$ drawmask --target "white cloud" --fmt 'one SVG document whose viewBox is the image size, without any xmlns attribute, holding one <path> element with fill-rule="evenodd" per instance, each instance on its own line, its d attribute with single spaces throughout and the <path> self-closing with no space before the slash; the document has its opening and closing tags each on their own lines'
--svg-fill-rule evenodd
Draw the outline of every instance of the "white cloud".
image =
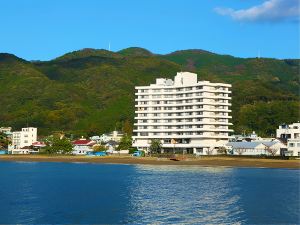
<svg viewBox="0 0 300 225">
<path fill-rule="evenodd" d="M 249 21 L 255 22 L 260 21 L 269 22 L 292 21 L 299 21 L 300 14 L 300 10 L 299 6 L 300 0 L 268 0 L 260 5 L 254 6 L 250 8 L 246 9 L 235 10 L 231 8 L 218 8 L 213 9 L 219 14 L 225 16 L 229 16 L 238 21 Z"/>
</svg>

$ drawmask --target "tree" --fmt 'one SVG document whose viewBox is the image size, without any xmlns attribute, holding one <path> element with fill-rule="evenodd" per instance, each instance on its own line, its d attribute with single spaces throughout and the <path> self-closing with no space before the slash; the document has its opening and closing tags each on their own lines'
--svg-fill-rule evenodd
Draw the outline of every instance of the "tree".
<svg viewBox="0 0 300 225">
<path fill-rule="evenodd" d="M 71 142 L 66 138 L 61 138 L 61 139 L 57 137 L 51 137 L 47 139 L 46 145 L 47 143 L 46 152 L 50 154 L 59 154 L 57 153 L 65 154 L 69 154 L 72 152 L 73 148 L 73 146 Z"/>
<path fill-rule="evenodd" d="M 121 140 L 120 141 L 119 146 L 118 144 L 117 150 L 125 150 L 129 149 L 132 145 L 132 140 L 131 136 L 127 135 L 129 134 L 124 134 Z"/>
<path fill-rule="evenodd" d="M 8 148 L 8 145 L 12 143 L 11 142 L 5 133 L 1 132 L 0 133 L 0 148 L 4 148 L 4 149 Z"/>
<path fill-rule="evenodd" d="M 271 154 L 273 156 L 275 156 L 278 151 L 278 149 L 269 147 L 267 147 L 265 148 L 267 152 Z"/>
<path fill-rule="evenodd" d="M 95 152 L 100 152 L 105 151 L 108 149 L 103 145 L 94 145 L 93 148 L 94 153 Z"/>
<path fill-rule="evenodd" d="M 160 153 L 162 148 L 162 144 L 160 140 L 156 139 L 152 139 L 149 149 L 150 155 L 150 157 L 152 153 Z"/>
<path fill-rule="evenodd" d="M 228 155 L 227 154 L 227 149 L 223 146 L 221 147 L 216 151 L 220 154 Z"/>
<path fill-rule="evenodd" d="M 125 121 L 123 125 L 123 133 L 129 135 L 133 134 L 132 133 L 132 125 L 128 119 L 126 120 Z"/>
<path fill-rule="evenodd" d="M 211 155 L 213 152 L 214 151 L 214 147 L 209 147 L 208 149 L 207 147 L 206 153 L 207 155 Z"/>
</svg>

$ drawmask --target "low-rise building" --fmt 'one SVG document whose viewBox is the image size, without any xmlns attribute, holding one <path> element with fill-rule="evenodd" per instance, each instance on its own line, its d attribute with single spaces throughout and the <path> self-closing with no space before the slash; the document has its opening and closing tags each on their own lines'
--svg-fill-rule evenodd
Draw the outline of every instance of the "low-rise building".
<svg viewBox="0 0 300 225">
<path fill-rule="evenodd" d="M 108 139 L 119 143 L 123 136 L 123 133 L 122 133 L 118 131 L 113 131 L 107 135 Z"/>
<path fill-rule="evenodd" d="M 12 127 L 0 127 L 0 132 L 5 133 L 10 133 L 12 129 Z"/>
<path fill-rule="evenodd" d="M 282 152 L 286 151 L 286 145 L 281 142 L 277 140 L 273 140 L 275 141 L 262 141 L 244 142 L 246 141 L 240 142 L 228 142 L 226 145 L 228 150 L 230 154 L 237 155 L 266 155 L 277 156 L 282 155 Z"/>
<path fill-rule="evenodd" d="M 236 155 L 259 155 L 266 154 L 266 147 L 263 143 L 257 142 L 229 142 L 226 144 L 229 154 Z"/>
<path fill-rule="evenodd" d="M 300 122 L 299 122 L 288 125 L 289 124 L 284 124 L 280 125 L 278 129 L 276 131 L 276 137 L 286 142 L 289 140 L 287 139 L 300 139 Z"/>
<path fill-rule="evenodd" d="M 73 145 L 74 145 L 73 149 L 72 154 L 79 155 L 85 155 L 89 152 L 92 152 L 93 150 L 92 146 L 96 144 L 96 142 L 95 141 L 84 139 L 83 138 L 78 140 L 73 141 Z"/>
<path fill-rule="evenodd" d="M 22 128 L 21 131 L 16 131 L 12 133 L 12 143 L 8 148 L 8 152 L 11 154 L 29 154 L 32 144 L 37 141 L 37 128 L 32 127 L 28 127 L 26 128 Z"/>
<path fill-rule="evenodd" d="M 300 138 L 296 139 L 289 139 L 287 145 L 287 151 L 286 155 L 289 156 L 300 156 Z"/>
<path fill-rule="evenodd" d="M 118 146 L 118 142 L 117 142 L 113 140 L 109 140 L 105 145 L 108 150 L 112 151 L 116 150 L 117 146 Z"/>
</svg>

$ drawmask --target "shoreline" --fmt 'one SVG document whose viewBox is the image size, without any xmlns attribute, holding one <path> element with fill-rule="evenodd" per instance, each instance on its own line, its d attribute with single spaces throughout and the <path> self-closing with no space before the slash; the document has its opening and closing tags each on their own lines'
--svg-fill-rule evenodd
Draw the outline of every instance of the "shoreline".
<svg viewBox="0 0 300 225">
<path fill-rule="evenodd" d="M 77 162 L 87 163 L 118 164 L 157 165 L 183 165 L 188 166 L 188 165 L 208 167 L 215 167 L 219 166 L 224 167 L 242 167 L 265 168 L 277 168 L 296 169 L 300 169 L 300 160 L 294 160 L 296 159 L 289 160 L 271 159 L 245 158 L 223 157 L 218 156 L 214 157 L 188 158 L 183 160 L 177 161 L 173 161 L 169 159 L 165 158 L 147 157 L 140 157 L 142 158 L 127 156 L 106 156 L 102 157 L 92 156 L 63 156 L 57 155 L 53 156 L 47 155 L 0 155 L 0 162 L 16 162 L 20 161 L 25 162 L 64 162 L 68 163 Z"/>
</svg>

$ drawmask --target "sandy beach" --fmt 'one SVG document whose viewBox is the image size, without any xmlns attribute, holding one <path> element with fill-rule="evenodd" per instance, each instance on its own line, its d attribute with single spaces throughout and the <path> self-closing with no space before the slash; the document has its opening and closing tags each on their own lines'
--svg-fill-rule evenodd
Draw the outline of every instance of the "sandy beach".
<svg viewBox="0 0 300 225">
<path fill-rule="evenodd" d="M 281 168 L 300 169 L 300 160 L 293 159 L 293 160 L 266 159 L 243 158 L 227 157 L 211 157 L 191 158 L 183 159 L 179 161 L 173 161 L 167 158 L 145 157 L 140 158 L 136 157 L 126 156 L 107 156 L 103 157 L 87 156 L 64 156 L 34 155 L 0 155 L 0 161 L 14 161 L 37 162 L 74 162 L 97 163 L 102 163 L 125 164 L 138 164 L 161 165 L 187 165 L 210 166 L 215 166 L 238 167 L 254 167 L 277 168 Z"/>
</svg>

